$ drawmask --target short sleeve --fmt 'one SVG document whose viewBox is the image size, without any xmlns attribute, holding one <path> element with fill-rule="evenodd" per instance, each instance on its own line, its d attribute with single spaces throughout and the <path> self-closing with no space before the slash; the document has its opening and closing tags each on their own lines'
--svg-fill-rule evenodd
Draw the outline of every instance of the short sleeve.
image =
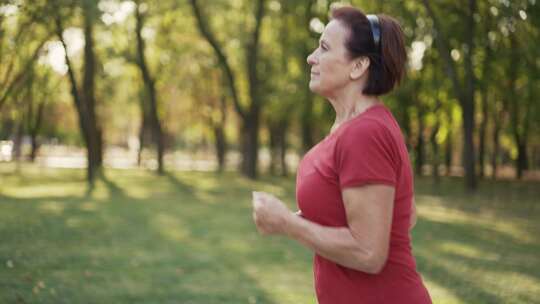
<svg viewBox="0 0 540 304">
<path fill-rule="evenodd" d="M 347 126 L 347 128 L 339 137 L 336 142 L 335 158 L 339 184 L 342 189 L 348 187 L 360 186 L 366 184 L 385 184 L 395 186 L 397 181 L 399 162 L 399 155 L 396 151 L 396 144 L 389 131 L 381 124 L 374 120 L 360 120 L 353 125 Z"/>
</svg>

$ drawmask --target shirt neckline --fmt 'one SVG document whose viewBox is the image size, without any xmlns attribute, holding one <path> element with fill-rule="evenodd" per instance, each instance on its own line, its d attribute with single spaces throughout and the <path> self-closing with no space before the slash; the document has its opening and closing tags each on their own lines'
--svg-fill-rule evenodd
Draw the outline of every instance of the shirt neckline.
<svg viewBox="0 0 540 304">
<path fill-rule="evenodd" d="M 385 108 L 385 105 L 381 102 L 379 102 L 369 107 L 364 111 L 343 123 L 335 130 L 326 135 L 326 137 L 322 140 L 325 141 L 332 137 L 336 134 L 344 127 L 354 121 L 358 119 L 368 112 L 376 108 L 380 107 Z"/>
</svg>

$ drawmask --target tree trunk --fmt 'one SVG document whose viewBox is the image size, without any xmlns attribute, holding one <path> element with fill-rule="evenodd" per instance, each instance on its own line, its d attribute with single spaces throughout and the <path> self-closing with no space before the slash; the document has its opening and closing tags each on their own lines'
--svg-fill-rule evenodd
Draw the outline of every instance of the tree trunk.
<svg viewBox="0 0 540 304">
<path fill-rule="evenodd" d="M 258 0 L 256 4 L 255 21 L 255 25 L 247 44 L 245 48 L 246 54 L 245 68 L 248 81 L 248 93 L 250 101 L 246 110 L 240 103 L 239 95 L 237 92 L 234 75 L 226 57 L 221 47 L 211 31 L 205 18 L 203 17 L 197 0 L 189 0 L 200 31 L 202 35 L 211 46 L 226 77 L 228 88 L 231 94 L 234 107 L 241 119 L 241 152 L 242 156 L 241 171 L 244 175 L 252 179 L 257 178 L 257 166 L 259 142 L 258 134 L 260 125 L 259 120 L 262 99 L 260 95 L 259 82 L 257 71 L 260 31 L 265 9 L 265 0 Z"/>
<path fill-rule="evenodd" d="M 476 190 L 477 184 L 475 170 L 475 151 L 473 137 L 474 125 L 474 110 L 475 112 L 474 104 L 475 78 L 473 69 L 472 58 L 475 48 L 474 40 L 475 28 L 474 16 L 476 12 L 476 0 L 468 0 L 468 13 L 466 17 L 467 29 L 465 42 L 468 47 L 468 51 L 464 56 L 465 78 L 463 84 L 460 83 L 457 70 L 453 60 L 450 55 L 450 48 L 448 42 L 449 41 L 445 36 L 440 23 L 431 6 L 429 0 L 423 0 L 424 6 L 433 21 L 437 34 L 436 42 L 440 52 L 446 64 L 448 74 L 452 82 L 455 95 L 459 99 L 462 110 L 463 130 L 464 134 L 463 157 L 463 164 L 465 172 L 465 186 L 467 190 Z"/>
<path fill-rule="evenodd" d="M 142 163 L 142 155 L 146 141 L 147 120 L 144 113 L 141 113 L 142 118 L 141 119 L 141 123 L 139 127 L 138 137 L 139 139 L 139 145 L 137 153 L 137 163 L 138 167 L 141 167 Z M 142 104 L 141 106 L 141 111 L 143 111 Z M 145 102 L 141 100 L 141 104 Z"/>
<path fill-rule="evenodd" d="M 514 139 L 517 149 L 518 154 L 516 159 L 515 161 L 515 165 L 516 179 L 520 180 L 522 177 L 523 173 L 523 169 L 522 165 L 524 156 L 523 155 L 523 148 L 522 141 L 518 133 L 514 131 Z"/>
<path fill-rule="evenodd" d="M 270 175 L 274 176 L 276 175 L 276 171 L 278 160 L 278 155 L 279 153 L 278 148 L 278 144 L 276 123 L 275 122 L 271 122 L 267 125 L 269 125 L 268 129 L 269 133 L 269 148 L 270 160 L 268 169 Z"/>
<path fill-rule="evenodd" d="M 284 177 L 288 176 L 288 169 L 286 161 L 287 141 L 288 117 L 285 117 L 279 121 L 270 123 L 270 151 L 271 159 L 269 169 L 270 175 L 278 175 L 278 167 L 279 169 L 279 174 Z"/>
<path fill-rule="evenodd" d="M 84 15 L 84 32 L 85 36 L 84 59 L 84 69 L 82 90 L 83 94 L 79 93 L 79 87 L 76 80 L 74 70 L 67 52 L 67 47 L 63 35 L 64 28 L 62 24 L 62 18 L 59 13 L 55 15 L 55 27 L 56 33 L 64 48 L 66 64 L 68 67 L 68 74 L 71 86 L 71 93 L 78 115 L 80 128 L 87 152 L 87 180 L 91 187 L 94 183 L 96 173 L 100 170 L 102 163 L 102 142 L 101 132 L 97 125 L 97 119 L 95 113 L 95 106 L 94 93 L 95 61 L 93 49 L 93 25 L 95 13 L 95 7 L 84 1 L 83 11 Z M 57 11 L 59 10 L 58 3 L 55 3 Z"/>
<path fill-rule="evenodd" d="M 532 165 L 531 170 L 537 170 L 540 166 L 540 155 L 538 146 L 534 146 L 532 150 L 531 157 L 531 161 Z"/>
<path fill-rule="evenodd" d="M 500 152 L 500 136 L 499 138 L 500 130 L 500 122 L 496 119 L 494 120 L 493 139 L 493 148 L 491 160 L 492 172 L 492 179 L 495 180 L 497 176 L 498 157 Z M 497 113 L 495 113 L 495 115 L 500 115 Z"/>
<path fill-rule="evenodd" d="M 445 146 L 445 160 L 446 176 L 450 176 L 451 174 L 452 161 L 453 151 L 453 135 L 451 131 L 449 131 L 447 135 Z"/>
<path fill-rule="evenodd" d="M 247 120 L 243 121 L 242 134 L 243 134 L 241 142 L 242 148 L 242 157 L 241 172 L 246 176 L 254 180 L 257 176 L 258 145 L 259 127 L 259 113 L 255 114 L 250 114 Z"/>
<path fill-rule="evenodd" d="M 38 101 L 37 111 L 35 111 L 34 84 L 35 79 L 34 75 L 34 71 L 31 71 L 26 85 L 27 91 L 26 98 L 27 108 L 26 112 L 24 116 L 25 125 L 25 129 L 30 137 L 31 141 L 31 149 L 29 159 L 32 162 L 34 162 L 36 157 L 39 146 L 38 139 L 38 133 L 41 127 L 41 122 L 42 120 L 45 103 L 43 100 Z"/>
<path fill-rule="evenodd" d="M 432 155 L 432 176 L 436 184 L 440 183 L 439 170 L 439 146 L 437 141 L 437 137 L 440 127 L 440 120 L 439 113 L 441 106 L 441 102 L 439 98 L 437 98 L 435 107 L 433 111 L 435 115 L 435 123 L 431 131 L 429 139 L 431 145 Z M 433 81 L 436 87 L 438 87 L 438 82 L 435 74 Z"/>
<path fill-rule="evenodd" d="M 21 161 L 20 160 L 22 153 L 22 145 L 24 129 L 24 125 L 22 119 L 20 119 L 17 124 L 13 138 L 13 146 L 12 151 L 13 159 L 17 164 Z"/>
<path fill-rule="evenodd" d="M 523 98 L 520 98 L 516 84 L 518 77 L 518 71 L 522 56 L 518 50 L 520 46 L 515 35 L 510 35 L 511 51 L 509 74 L 509 97 L 508 97 L 511 113 L 511 127 L 518 154 L 515 164 L 516 170 L 516 178 L 520 180 L 523 176 L 523 172 L 528 168 L 527 144 L 528 138 L 528 133 L 532 116 L 532 107 L 533 101 L 537 101 L 532 96 L 527 99 L 522 109 Z M 532 94 L 532 85 L 530 85 L 531 93 Z"/>
<path fill-rule="evenodd" d="M 522 124 L 522 129 L 521 127 L 522 132 L 519 137 L 516 137 L 516 142 L 518 153 L 516 164 L 516 174 L 518 179 L 522 179 L 524 171 L 529 170 L 528 147 L 528 133 L 530 125 L 530 120 L 532 116 L 532 110 L 531 106 L 532 102 L 530 99 L 526 105 L 525 114 Z"/>
<path fill-rule="evenodd" d="M 493 57 L 494 53 L 490 43 L 488 35 L 484 35 L 486 40 L 483 40 L 485 57 L 484 57 L 482 65 L 482 73 L 481 86 L 482 90 L 481 95 L 481 111 L 482 111 L 479 134 L 479 147 L 478 154 L 479 176 L 482 180 L 485 176 L 486 142 L 488 122 L 489 122 L 489 104 L 490 94 L 490 85 L 492 81 L 491 72 L 494 58 Z M 494 25 L 492 19 L 491 14 L 486 12 L 486 19 L 483 23 L 485 26 L 484 31 L 489 31 Z"/>
<path fill-rule="evenodd" d="M 84 58 L 83 89 L 81 113 L 87 117 L 87 146 L 88 174 L 89 178 L 92 182 L 97 172 L 101 170 L 102 164 L 102 134 L 97 122 L 95 108 L 96 104 L 95 97 L 95 71 L 96 63 L 94 51 L 93 26 L 95 21 L 96 13 L 96 7 L 92 4 L 84 2 L 84 31 L 85 37 Z"/>
<path fill-rule="evenodd" d="M 468 29 L 466 37 L 466 42 L 468 47 L 468 51 L 465 55 L 464 59 L 465 67 L 465 93 L 462 99 L 462 110 L 464 137 L 464 161 L 466 185 L 468 190 L 473 190 L 477 188 L 477 183 L 475 169 L 476 162 L 475 157 L 474 137 L 475 119 L 475 105 L 474 98 L 476 82 L 473 67 L 472 58 L 474 54 L 475 46 L 474 42 L 475 30 L 475 26 L 474 15 L 476 11 L 476 0 L 469 0 L 469 10 L 467 18 L 467 25 Z"/>
<path fill-rule="evenodd" d="M 31 148 L 30 157 L 29 157 L 31 162 L 35 162 L 35 161 L 40 145 L 38 138 L 39 131 L 41 130 L 42 119 L 45 107 L 45 102 L 40 102 L 38 106 L 38 107 L 35 119 L 33 122 L 33 125 L 29 128 L 31 141 Z"/>
<path fill-rule="evenodd" d="M 432 175 L 435 182 L 435 183 L 439 183 L 440 180 L 439 175 L 439 147 L 437 141 L 437 137 L 436 139 L 440 126 L 440 124 L 437 117 L 437 121 L 436 124 L 433 129 L 430 136 L 430 141 L 432 149 Z"/>
<path fill-rule="evenodd" d="M 488 121 L 489 114 L 488 103 L 488 94 L 486 87 L 482 95 L 482 120 L 480 125 L 479 136 L 479 150 L 478 154 L 479 172 L 479 177 L 484 179 L 485 173 L 485 158 L 486 136 Z"/>
<path fill-rule="evenodd" d="M 517 169 L 516 175 L 517 179 L 522 179 L 524 171 L 527 170 L 528 164 L 527 146 L 525 140 L 517 145 L 518 155 L 516 163 L 516 171 Z"/>
<path fill-rule="evenodd" d="M 225 132 L 225 127 L 227 120 L 227 116 L 226 97 L 223 93 L 219 100 L 219 105 L 220 117 L 216 122 L 211 115 L 210 120 L 210 124 L 212 127 L 214 134 L 214 141 L 215 147 L 216 157 L 218 164 L 218 173 L 224 172 L 226 164 L 227 142 Z"/>
<path fill-rule="evenodd" d="M 57 35 L 61 42 L 63 46 L 65 55 L 66 64 L 68 67 L 68 74 L 70 82 L 71 88 L 71 93 L 77 112 L 79 125 L 84 142 L 87 149 L 87 180 L 89 184 L 93 184 L 94 180 L 94 169 L 91 165 L 89 157 L 90 143 L 88 133 L 88 119 L 85 111 L 86 109 L 83 103 L 84 102 L 79 91 L 79 88 L 75 76 L 72 64 L 67 51 L 67 46 L 63 37 L 63 33 L 64 29 L 62 24 L 62 20 L 60 14 L 55 16 L 56 31 Z"/>
<path fill-rule="evenodd" d="M 163 162 L 164 152 L 164 137 L 161 122 L 159 119 L 157 97 L 155 86 L 155 81 L 151 75 L 145 57 L 145 43 L 141 33 L 144 22 L 144 17 L 141 12 L 138 0 L 135 11 L 136 21 L 137 56 L 137 64 L 141 72 L 149 101 L 149 118 L 152 128 L 152 132 L 156 147 L 158 166 L 157 171 L 160 175 L 164 174 L 164 166 Z"/>
<path fill-rule="evenodd" d="M 37 154 L 41 145 L 40 144 L 38 140 L 37 136 L 31 136 L 31 148 L 30 157 L 29 155 L 30 162 L 34 163 L 37 156 Z"/>
<path fill-rule="evenodd" d="M 463 123 L 464 139 L 465 139 L 463 151 L 463 157 L 465 172 L 466 185 L 468 190 L 474 190 L 477 186 L 475 170 L 475 158 L 473 132 L 474 134 L 474 103 L 471 96 L 469 96 L 468 101 L 463 107 Z"/>
<path fill-rule="evenodd" d="M 214 126 L 213 131 L 214 131 L 216 156 L 218 163 L 218 172 L 220 173 L 224 171 L 225 169 L 225 161 L 227 146 L 224 129 L 223 126 Z"/>
<path fill-rule="evenodd" d="M 257 66 L 259 55 L 259 46 L 261 27 L 265 9 L 265 0 L 258 0 L 256 6 L 256 10 L 255 17 L 256 23 L 250 39 L 246 47 L 246 64 L 248 79 L 248 90 L 251 101 L 251 105 L 245 126 L 249 126 L 248 135 L 248 139 L 244 142 L 249 145 L 245 147 L 243 173 L 250 178 L 254 179 L 257 178 L 257 167 L 259 143 L 259 122 L 262 100 L 259 89 L 260 83 L 257 71 Z"/>
</svg>

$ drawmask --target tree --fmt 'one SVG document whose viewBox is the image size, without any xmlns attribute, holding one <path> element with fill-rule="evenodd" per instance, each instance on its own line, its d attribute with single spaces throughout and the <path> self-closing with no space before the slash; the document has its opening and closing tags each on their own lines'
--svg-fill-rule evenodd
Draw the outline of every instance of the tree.
<svg viewBox="0 0 540 304">
<path fill-rule="evenodd" d="M 9 42 L 5 41 L 5 38 L 10 36 L 4 34 L 10 34 L 8 29 L 4 27 L 4 16 L 0 13 L 0 62 L 2 74 L 0 80 L 0 110 L 11 96 L 22 88 L 27 80 L 44 44 L 50 37 L 50 33 L 46 32 L 41 35 L 36 29 L 38 21 L 41 16 L 34 12 L 23 11 L 17 17 L 15 31 L 13 34 L 13 40 Z"/>
<path fill-rule="evenodd" d="M 527 143 L 529 138 L 529 133 L 533 110 L 534 101 L 533 94 L 534 86 L 530 84 L 529 96 L 524 93 L 520 94 L 517 83 L 519 75 L 518 71 L 520 67 L 520 60 L 523 56 L 520 53 L 517 39 L 512 33 L 510 36 L 510 51 L 508 93 L 508 99 L 510 114 L 510 124 L 513 137 L 517 148 L 516 169 L 516 179 L 522 179 L 524 170 L 528 169 Z M 534 70 L 535 65 L 533 63 L 532 68 L 532 77 L 536 74 Z"/>
<path fill-rule="evenodd" d="M 202 36 L 208 41 L 215 53 L 221 68 L 226 76 L 228 88 L 231 94 L 235 110 L 240 117 L 242 122 L 241 131 L 241 147 L 242 161 L 241 172 L 248 177 L 253 179 L 257 177 L 257 167 L 259 143 L 260 115 L 263 104 L 263 99 L 260 94 L 259 81 L 257 70 L 259 55 L 259 45 L 261 26 L 265 11 L 265 0 L 260 0 L 256 1 L 255 17 L 255 24 L 251 32 L 250 37 L 244 47 L 245 55 L 245 66 L 248 83 L 248 92 L 249 100 L 245 107 L 241 105 L 239 95 L 236 86 L 236 77 L 232 70 L 227 57 L 224 52 L 222 47 L 215 37 L 207 22 L 207 18 L 204 17 L 199 4 L 197 0 L 189 0 L 200 31 Z"/>
<path fill-rule="evenodd" d="M 193 76 L 189 83 L 191 94 L 193 98 L 198 104 L 193 106 L 197 116 L 200 116 L 210 129 L 214 140 L 214 147 L 216 158 L 218 165 L 217 172 L 220 173 L 225 170 L 225 163 L 228 146 L 225 131 L 227 120 L 227 97 L 223 88 L 223 79 L 221 71 L 214 69 L 215 64 L 214 60 L 208 60 L 204 61 L 200 60 L 200 65 L 199 72 Z"/>
<path fill-rule="evenodd" d="M 95 70 L 96 60 L 94 52 L 93 27 L 97 13 L 96 3 L 90 0 L 86 0 L 81 3 L 83 15 L 83 28 L 85 41 L 84 52 L 84 62 L 83 79 L 81 87 L 77 82 L 73 65 L 67 51 L 67 46 L 63 36 L 64 30 L 63 17 L 60 13 L 60 3 L 57 1 L 53 2 L 53 9 L 56 33 L 64 48 L 66 64 L 68 68 L 68 74 L 71 86 L 71 93 L 79 119 L 79 123 L 87 151 L 87 180 L 92 187 L 96 176 L 102 167 L 102 132 L 99 126 L 95 108 L 96 104 L 95 97 Z"/>
<path fill-rule="evenodd" d="M 158 166 L 157 170 L 158 174 L 164 174 L 163 156 L 165 151 L 163 129 L 159 116 L 157 96 L 155 85 L 155 80 L 151 74 L 145 56 L 145 42 L 142 36 L 142 31 L 144 24 L 144 13 L 143 4 L 145 8 L 147 6 L 140 1 L 136 1 L 135 15 L 136 19 L 136 24 L 135 28 L 137 45 L 136 59 L 136 63 L 140 70 L 144 82 L 145 90 L 145 94 L 143 96 L 148 98 L 141 99 L 141 110 L 143 114 L 143 126 L 140 131 L 143 132 L 147 117 L 151 125 L 153 137 L 156 145 Z M 144 104 L 146 99 L 148 100 L 148 105 Z M 141 149 L 143 142 L 141 139 Z"/>
<path fill-rule="evenodd" d="M 464 42 L 467 46 L 464 58 L 464 80 L 460 81 L 456 65 L 450 54 L 449 41 L 439 19 L 428 0 L 423 0 L 424 6 L 433 22 L 434 28 L 437 32 L 436 43 L 446 66 L 448 75 L 451 80 L 453 85 L 454 93 L 459 100 L 462 111 L 464 141 L 463 154 L 465 174 L 465 185 L 468 190 L 473 190 L 477 188 L 477 183 L 475 169 L 475 151 L 473 139 L 473 135 L 475 124 L 475 105 L 474 101 L 475 85 L 476 79 L 474 73 L 472 58 L 475 50 L 474 38 L 475 32 L 475 25 L 474 16 L 477 10 L 476 0 L 468 0 L 468 5 L 467 10 L 463 17 L 466 21 L 466 26 L 467 30 L 465 35 Z"/>
<path fill-rule="evenodd" d="M 30 161 L 34 163 L 40 144 L 38 140 L 38 136 L 42 128 L 45 106 L 50 93 L 48 87 L 47 78 L 49 75 L 45 74 L 45 77 L 39 77 L 42 75 L 37 75 L 38 71 L 33 71 L 32 75 L 29 80 L 27 85 L 26 104 L 27 108 L 24 119 L 25 121 L 25 131 L 29 134 L 31 141 L 31 149 L 29 157 Z M 39 86 L 38 90 L 35 89 Z"/>
</svg>

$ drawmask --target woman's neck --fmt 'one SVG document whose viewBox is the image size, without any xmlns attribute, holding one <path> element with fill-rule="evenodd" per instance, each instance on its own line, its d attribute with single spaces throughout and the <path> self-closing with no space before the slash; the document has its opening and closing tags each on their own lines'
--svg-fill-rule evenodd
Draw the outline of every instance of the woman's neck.
<svg viewBox="0 0 540 304">
<path fill-rule="evenodd" d="M 376 96 L 370 96 L 362 94 L 356 87 L 354 90 L 342 90 L 341 94 L 337 95 L 332 98 L 328 98 L 333 107 L 336 113 L 335 121 L 331 129 L 331 133 L 332 132 L 337 129 L 340 125 L 362 113 L 372 106 L 381 102 Z"/>
</svg>

